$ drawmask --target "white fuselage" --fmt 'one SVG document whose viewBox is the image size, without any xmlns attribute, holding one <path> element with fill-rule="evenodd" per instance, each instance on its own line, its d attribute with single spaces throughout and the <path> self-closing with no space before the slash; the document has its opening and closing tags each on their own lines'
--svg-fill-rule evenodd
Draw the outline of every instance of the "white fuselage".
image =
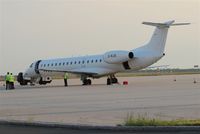
<svg viewBox="0 0 200 134">
<path fill-rule="evenodd" d="M 91 80 L 87 80 L 86 77 L 98 78 L 104 76 L 108 76 L 112 77 L 115 73 L 139 70 L 149 66 L 155 63 L 165 55 L 164 51 L 168 30 L 170 26 L 177 25 L 186 25 L 189 23 L 182 23 L 174 24 L 173 25 L 174 21 L 167 21 L 169 22 L 161 23 L 143 22 L 143 24 L 154 26 L 156 27 L 154 32 L 149 42 L 141 47 L 128 51 L 120 50 L 116 50 L 110 51 L 100 55 L 83 56 L 77 57 L 67 58 L 63 58 L 44 60 L 39 60 L 31 64 L 29 68 L 23 73 L 19 73 L 18 77 L 18 81 L 22 85 L 28 84 L 26 82 L 34 83 L 38 83 L 45 84 L 51 82 L 51 77 L 53 76 L 57 77 L 62 76 L 66 73 L 72 73 L 80 75 L 85 84 L 91 84 Z M 110 78 L 114 80 L 113 81 L 117 82 L 116 78 Z M 110 83 L 109 81 L 108 79 L 108 83 Z"/>
<path fill-rule="evenodd" d="M 163 55 L 153 55 L 153 53 L 147 52 L 137 52 L 137 48 L 136 51 L 132 50 L 134 54 L 139 56 L 132 59 L 128 60 L 128 64 L 130 68 L 128 68 L 124 67 L 123 63 L 107 63 L 104 59 L 104 55 L 96 55 L 86 56 L 67 58 L 62 58 L 45 60 L 41 60 L 38 67 L 40 77 L 64 76 L 62 75 L 66 72 L 70 72 L 73 73 L 81 74 L 81 72 L 94 72 L 94 74 L 88 75 L 90 77 L 97 78 L 111 74 L 116 74 L 114 73 L 122 72 L 133 71 L 141 69 L 153 64 L 154 63 L 160 59 Z M 25 78 L 29 79 L 32 77 L 38 77 L 38 74 L 35 73 L 35 66 L 36 62 L 34 62 L 26 71 L 24 75 Z"/>
</svg>

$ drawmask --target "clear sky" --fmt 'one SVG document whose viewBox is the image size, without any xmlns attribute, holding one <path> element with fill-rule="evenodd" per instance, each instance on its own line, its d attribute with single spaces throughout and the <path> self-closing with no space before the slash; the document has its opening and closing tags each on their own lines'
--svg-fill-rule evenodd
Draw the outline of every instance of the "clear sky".
<svg viewBox="0 0 200 134">
<path fill-rule="evenodd" d="M 155 28 L 140 24 L 144 21 L 162 22 L 175 19 L 178 22 L 191 22 L 192 24 L 188 26 L 172 27 L 170 28 L 165 50 L 166 56 L 159 61 L 156 65 L 170 65 L 170 67 L 191 68 L 196 64 L 200 65 L 200 0 L 0 0 L 0 74 L 4 74 L 8 71 L 12 72 L 16 74 L 21 71 L 24 71 L 34 60 L 44 59 L 75 56 L 95 54 L 100 54 L 110 50 L 130 50 L 140 46 L 149 40 L 154 29 Z"/>
</svg>

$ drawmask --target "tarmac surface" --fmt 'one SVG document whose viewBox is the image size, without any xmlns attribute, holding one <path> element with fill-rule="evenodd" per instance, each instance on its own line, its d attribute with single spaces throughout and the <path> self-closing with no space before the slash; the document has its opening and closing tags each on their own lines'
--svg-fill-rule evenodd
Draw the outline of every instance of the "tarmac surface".
<svg viewBox="0 0 200 134">
<path fill-rule="evenodd" d="M 130 83 L 127 85 L 114 85 L 106 86 L 106 78 L 92 80 L 93 85 L 89 86 L 82 86 L 79 79 L 72 79 L 68 80 L 69 86 L 64 88 L 63 84 L 64 84 L 63 80 L 54 80 L 51 84 L 44 86 L 37 85 L 35 86 L 23 86 L 16 85 L 16 90 L 6 90 L 1 81 L 0 86 L 0 119 L 7 120 L 22 120 L 32 122 L 36 121 L 66 123 L 75 124 L 104 125 L 113 126 L 123 123 L 128 114 L 141 115 L 145 115 L 149 117 L 154 117 L 164 119 L 171 119 L 184 118 L 193 119 L 200 118 L 200 75 L 183 75 L 175 76 L 170 75 L 168 76 L 154 76 L 132 77 L 122 77 L 118 78 L 121 84 L 125 79 Z M 197 83 L 193 83 L 194 79 L 196 79 Z"/>
</svg>

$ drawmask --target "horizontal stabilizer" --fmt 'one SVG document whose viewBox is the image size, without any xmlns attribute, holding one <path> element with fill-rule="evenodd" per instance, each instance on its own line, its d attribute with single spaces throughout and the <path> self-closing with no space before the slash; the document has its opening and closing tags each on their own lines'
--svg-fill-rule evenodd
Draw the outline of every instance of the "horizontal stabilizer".
<svg viewBox="0 0 200 134">
<path fill-rule="evenodd" d="M 175 23 L 170 26 L 172 26 L 185 25 L 189 25 L 191 23 Z"/>
<path fill-rule="evenodd" d="M 171 21 L 169 21 L 164 23 L 160 23 L 146 22 L 141 23 L 143 24 L 153 26 L 159 27 L 160 28 L 169 28 L 171 26 L 186 25 L 189 25 L 191 23 L 173 23 L 176 21 L 173 20 Z"/>
</svg>

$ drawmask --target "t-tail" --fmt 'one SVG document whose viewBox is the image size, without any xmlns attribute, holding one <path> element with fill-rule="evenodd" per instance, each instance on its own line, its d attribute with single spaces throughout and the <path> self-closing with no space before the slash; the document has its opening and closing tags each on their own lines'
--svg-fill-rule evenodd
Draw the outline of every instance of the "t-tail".
<svg viewBox="0 0 200 134">
<path fill-rule="evenodd" d="M 150 50 L 156 54 L 161 55 L 164 53 L 164 50 L 167 36 L 168 30 L 170 27 L 170 26 L 187 25 L 191 23 L 174 23 L 175 21 L 173 20 L 171 21 L 170 21 L 162 23 L 145 22 L 141 23 L 143 24 L 153 26 L 157 27 L 156 28 L 149 42 L 144 46 L 142 47 L 149 50 Z"/>
</svg>

